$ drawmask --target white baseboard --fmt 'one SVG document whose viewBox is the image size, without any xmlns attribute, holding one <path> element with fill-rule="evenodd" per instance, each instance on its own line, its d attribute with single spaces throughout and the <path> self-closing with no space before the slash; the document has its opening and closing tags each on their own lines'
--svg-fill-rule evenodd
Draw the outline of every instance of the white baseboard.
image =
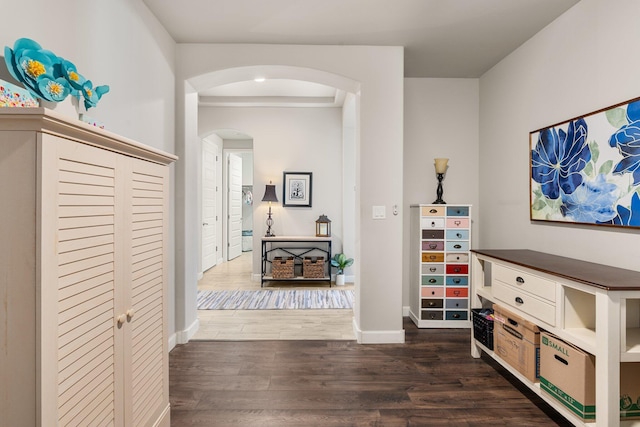
<svg viewBox="0 0 640 427">
<path fill-rule="evenodd" d="M 189 342 L 189 341 L 195 334 L 199 328 L 199 319 L 197 319 L 185 330 L 176 332 L 175 337 L 176 344 L 185 344 Z"/>
<path fill-rule="evenodd" d="M 410 313 L 410 307 L 408 306 L 403 306 L 403 317 L 409 317 Z"/>
<path fill-rule="evenodd" d="M 396 331 L 361 331 L 354 316 L 353 323 L 354 333 L 359 344 L 396 344 L 405 342 L 405 332 L 403 329 Z"/>
<path fill-rule="evenodd" d="M 175 348 L 175 347 L 177 344 L 177 338 L 175 333 L 174 333 L 170 335 L 168 339 L 168 347 L 169 351 L 170 351 Z"/>
</svg>

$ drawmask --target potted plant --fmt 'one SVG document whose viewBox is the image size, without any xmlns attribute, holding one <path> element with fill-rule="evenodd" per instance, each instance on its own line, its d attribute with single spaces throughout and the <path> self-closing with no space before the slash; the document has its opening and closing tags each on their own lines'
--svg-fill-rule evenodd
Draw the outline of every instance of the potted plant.
<svg viewBox="0 0 640 427">
<path fill-rule="evenodd" d="M 334 255 L 330 261 L 332 266 L 337 268 L 336 281 L 336 285 L 341 286 L 345 284 L 345 280 L 344 269 L 352 265 L 354 261 L 353 258 L 347 258 L 344 253 L 340 253 Z"/>
</svg>

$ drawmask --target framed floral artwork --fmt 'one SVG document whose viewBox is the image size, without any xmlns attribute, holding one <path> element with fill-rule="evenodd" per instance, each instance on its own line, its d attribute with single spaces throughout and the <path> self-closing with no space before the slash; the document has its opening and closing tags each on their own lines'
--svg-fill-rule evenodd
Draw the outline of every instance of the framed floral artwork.
<svg viewBox="0 0 640 427">
<path fill-rule="evenodd" d="M 288 207 L 312 207 L 312 172 L 283 172 L 283 206 Z"/>
<path fill-rule="evenodd" d="M 532 221 L 547 221 L 627 227 L 640 227 L 640 97 L 623 103 L 535 131 L 530 133 L 530 198 L 531 202 L 530 217 Z"/>
</svg>

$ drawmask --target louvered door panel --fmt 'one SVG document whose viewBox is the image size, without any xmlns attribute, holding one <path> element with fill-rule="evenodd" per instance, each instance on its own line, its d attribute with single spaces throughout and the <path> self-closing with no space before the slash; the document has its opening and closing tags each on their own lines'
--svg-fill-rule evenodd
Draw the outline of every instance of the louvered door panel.
<svg viewBox="0 0 640 427">
<path fill-rule="evenodd" d="M 58 278 L 57 297 L 58 313 L 57 318 L 58 338 L 57 343 L 58 371 L 57 375 L 58 415 L 59 425 L 115 425 L 119 414 L 116 402 L 118 348 L 114 319 L 117 308 L 116 287 L 116 224 L 119 219 L 117 211 L 117 155 L 100 149 L 60 139 L 57 143 L 57 243 L 58 247 L 57 266 Z"/>
<path fill-rule="evenodd" d="M 168 357 L 166 333 L 166 327 L 162 321 L 166 310 L 164 298 L 166 282 L 166 273 L 164 265 L 166 247 L 165 243 L 167 222 L 166 198 L 167 172 L 166 168 L 149 162 L 134 161 L 131 194 L 131 228 L 132 232 L 131 245 L 131 305 L 136 312 L 131 324 L 131 349 L 132 425 L 149 426 L 168 405 L 168 379 L 166 372 L 164 359 Z"/>
</svg>

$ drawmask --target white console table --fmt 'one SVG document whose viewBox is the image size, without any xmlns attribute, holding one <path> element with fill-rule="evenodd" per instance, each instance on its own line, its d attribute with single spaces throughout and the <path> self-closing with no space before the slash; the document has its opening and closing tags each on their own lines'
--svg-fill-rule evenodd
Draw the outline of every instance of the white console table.
<svg viewBox="0 0 640 427">
<path fill-rule="evenodd" d="M 525 319 L 595 356 L 596 364 L 596 422 L 585 422 L 567 409 L 559 402 L 542 391 L 538 383 L 533 383 L 472 337 L 471 354 L 478 359 L 483 351 L 493 358 L 575 425 L 580 426 L 615 427 L 620 426 L 640 426 L 640 420 L 620 420 L 620 363 L 640 362 L 640 272 L 612 267 L 528 250 L 479 250 L 472 250 L 471 269 L 472 275 L 471 308 L 487 307 L 494 302 L 503 305 Z"/>
</svg>

